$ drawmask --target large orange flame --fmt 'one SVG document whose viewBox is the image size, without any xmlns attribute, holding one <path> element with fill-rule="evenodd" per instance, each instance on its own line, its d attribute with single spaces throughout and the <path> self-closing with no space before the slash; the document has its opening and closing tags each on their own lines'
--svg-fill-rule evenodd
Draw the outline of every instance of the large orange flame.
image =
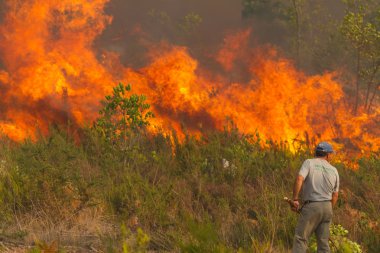
<svg viewBox="0 0 380 253">
<path fill-rule="evenodd" d="M 0 28 L 0 51 L 4 69 L 0 71 L 0 89 L 3 93 L 0 127 L 4 133 L 14 140 L 21 140 L 34 134 L 36 127 L 46 131 L 50 122 L 64 123 L 68 120 L 79 126 L 96 118 L 100 100 L 120 81 L 131 83 L 135 92 L 146 94 L 157 117 L 152 123 L 167 130 L 173 128 L 180 132 L 184 124 L 189 131 L 196 134 L 208 129 L 222 129 L 227 117 L 231 118 L 242 132 L 249 133 L 258 132 L 266 139 L 291 141 L 309 136 L 318 140 L 333 140 L 366 151 L 378 151 L 380 146 L 379 128 L 376 124 L 379 119 L 379 106 L 375 104 L 375 113 L 354 116 L 348 109 L 342 87 L 336 80 L 337 73 L 309 76 L 296 70 L 290 61 L 278 55 L 275 49 L 268 47 L 248 49 L 251 30 L 241 31 L 227 36 L 214 60 L 221 65 L 220 70 L 215 72 L 202 68 L 184 47 L 163 45 L 157 50 L 153 50 L 150 62 L 146 67 L 137 70 L 124 67 L 120 62 L 117 54 L 105 51 L 100 52 L 93 47 L 93 42 L 113 19 L 102 12 L 108 0 L 53 0 L 49 1 L 29 0 L 22 1 L 8 0 L 6 14 Z"/>
<path fill-rule="evenodd" d="M 7 1 L 7 11 L 0 29 L 0 44 L 1 60 L 5 66 L 6 72 L 2 72 L 0 80 L 2 84 L 3 96 L 1 118 L 1 127 L 3 132 L 17 141 L 33 135 L 36 127 L 46 131 L 47 125 L 52 122 L 61 122 L 70 117 L 75 122 L 80 123 L 88 117 L 93 119 L 96 115 L 96 106 L 98 102 L 116 81 L 97 59 L 92 46 L 93 41 L 104 29 L 110 18 L 103 15 L 102 11 L 106 2 L 105 0 L 85 1 L 60 0 L 44 1 L 13 1 Z"/>
</svg>

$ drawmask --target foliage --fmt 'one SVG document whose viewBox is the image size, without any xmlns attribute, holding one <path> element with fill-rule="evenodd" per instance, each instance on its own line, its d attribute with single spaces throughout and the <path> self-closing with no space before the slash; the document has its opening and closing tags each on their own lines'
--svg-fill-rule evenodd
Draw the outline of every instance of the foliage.
<svg viewBox="0 0 380 253">
<path fill-rule="evenodd" d="M 64 132 L 59 129 L 51 128 L 52 135 L 46 138 L 42 137 L 36 142 L 27 141 L 19 146 L 18 152 L 12 152 L 10 159 L 14 162 L 3 161 L 4 170 L 3 179 L 0 184 L 7 188 L 3 193 L 2 200 L 12 204 L 13 211 L 22 210 L 31 210 L 38 206 L 45 208 L 49 211 L 53 208 L 67 207 L 72 206 L 73 202 L 79 201 L 86 204 L 90 197 L 93 182 L 91 176 L 86 175 L 86 164 L 83 160 L 85 155 Z M 56 216 L 56 220 L 62 216 Z"/>
<path fill-rule="evenodd" d="M 124 237 L 124 241 L 122 245 L 123 253 L 127 253 L 131 252 L 136 253 L 142 253 L 147 252 L 147 247 L 149 243 L 150 239 L 148 235 L 140 228 L 139 227 L 135 233 L 133 233 L 127 229 L 125 225 L 123 225 L 122 228 L 122 236 Z"/>
<path fill-rule="evenodd" d="M 189 231 L 191 235 L 190 242 L 185 244 L 181 246 L 181 252 L 195 253 L 196 252 L 232 252 L 232 250 L 227 248 L 223 245 L 221 245 L 218 236 L 218 234 L 214 227 L 212 223 L 197 223 L 191 220 L 188 224 Z"/>
<path fill-rule="evenodd" d="M 201 16 L 199 14 L 193 13 L 189 13 L 184 17 L 182 21 L 179 25 L 180 30 L 186 34 L 190 34 L 192 33 L 199 27 L 203 20 Z"/>
<path fill-rule="evenodd" d="M 347 9 L 341 27 L 341 32 L 354 50 L 356 55 L 355 64 L 356 62 L 356 96 L 354 110 L 357 111 L 359 104 L 359 95 L 360 83 L 362 79 L 367 80 L 367 87 L 365 99 L 365 107 L 369 112 L 372 102 L 372 98 L 370 101 L 370 92 L 373 85 L 379 80 L 380 58 L 380 25 L 379 27 L 375 19 L 370 17 L 372 13 L 369 6 L 365 5 L 363 1 L 347 1 Z M 375 87 L 373 92 L 375 94 L 377 87 Z"/>
<path fill-rule="evenodd" d="M 348 230 L 344 229 L 343 226 L 339 225 L 332 224 L 330 227 L 330 238 L 329 245 L 332 253 L 362 253 L 362 251 L 360 245 L 355 242 L 354 242 L 347 238 Z M 311 253 L 312 252 L 317 252 L 317 243 L 314 237 L 313 239 L 310 246 Z"/>
<path fill-rule="evenodd" d="M 170 17 L 167 13 L 163 11 L 159 11 L 155 9 L 151 9 L 150 11 L 149 9 L 148 16 L 151 17 L 156 22 L 157 22 L 162 25 L 166 25 L 170 23 L 171 22 L 171 18 Z"/>
<path fill-rule="evenodd" d="M 106 137 L 112 140 L 118 139 L 120 138 L 125 139 L 130 130 L 137 130 L 150 124 L 148 120 L 154 116 L 151 111 L 147 111 L 151 106 L 145 102 L 147 98 L 143 95 L 139 95 L 133 94 L 129 96 L 127 94 L 131 89 L 131 85 L 123 85 L 121 82 L 119 85 L 113 88 L 113 94 L 106 96 L 104 101 L 102 101 L 103 109 L 99 112 L 101 116 L 96 123 L 98 128 L 102 130 Z"/>
<path fill-rule="evenodd" d="M 16 201 L 17 214 L 31 215 L 42 210 L 55 221 L 75 216 L 80 207 L 92 208 L 92 203 L 100 203 L 104 208 L 104 214 L 114 218 L 116 223 L 125 223 L 125 231 L 112 238 L 111 245 L 120 245 L 113 252 L 125 242 L 130 252 L 135 247 L 143 250 L 170 251 L 182 250 L 189 252 L 201 251 L 248 252 L 253 249 L 271 249 L 281 253 L 291 246 L 296 217 L 283 202 L 282 198 L 290 194 L 295 174 L 304 159 L 310 155 L 307 146 L 302 146 L 296 153 L 290 152 L 285 144 L 271 142 L 263 143 L 259 136 L 244 136 L 232 127 L 220 132 L 210 132 L 200 139 L 189 136 L 182 141 L 173 141 L 161 134 L 145 137 L 141 134 L 139 143 L 129 137 L 127 144 L 134 143 L 134 150 L 130 156 L 122 152 L 115 152 L 115 148 L 97 143 L 96 132 L 89 131 L 78 147 L 61 131 L 52 131 L 50 136 L 35 143 L 29 142 L 11 147 L 12 152 L 3 151 L 2 184 L 10 184 L 1 188 L 1 213 L 3 218 L 8 217 L 2 224 L 12 223 L 15 213 L 13 201 Z M 379 179 L 379 160 L 377 156 L 361 159 L 359 172 L 348 172 L 338 163 L 342 181 L 342 189 L 356 195 L 347 199 L 343 197 L 335 215 L 339 222 L 351 231 L 354 226 L 357 232 L 350 240 L 359 242 L 369 252 L 376 252 L 377 231 L 373 226 L 378 218 L 377 212 L 380 201 L 374 192 L 378 191 Z M 345 220 L 345 205 L 360 209 L 366 216 L 364 225 L 362 218 L 356 222 L 354 218 Z M 126 156 L 127 160 L 125 167 L 121 162 Z M 369 172 L 373 177 L 368 178 Z"/>
<path fill-rule="evenodd" d="M 275 1 L 269 0 L 243 0 L 242 3 L 243 6 L 242 15 L 245 18 L 247 18 L 254 15 L 257 15 L 267 19 L 277 19 L 275 18 L 285 19 L 286 17 L 286 11 L 283 11 L 286 9 L 286 5 L 287 4 L 282 1 L 274 0 Z"/>
<path fill-rule="evenodd" d="M 380 35 L 376 28 L 376 26 L 372 23 L 364 21 L 364 15 L 362 12 L 356 13 L 349 11 L 344 18 L 342 26 L 342 32 L 352 44 L 354 48 L 359 49 L 365 48 L 370 49 L 378 40 Z"/>
<path fill-rule="evenodd" d="M 202 24 L 203 20 L 202 16 L 197 13 L 193 12 L 186 13 L 185 15 L 177 19 L 175 19 L 170 15 L 166 12 L 161 10 L 151 9 L 148 13 L 148 15 L 152 21 L 152 25 L 156 27 L 152 30 L 157 30 L 157 24 L 160 26 L 160 32 L 156 34 L 162 39 L 167 39 L 173 36 L 173 34 L 177 35 L 183 44 L 183 39 L 187 39 L 190 44 L 191 38 L 195 36 L 198 29 Z"/>
</svg>

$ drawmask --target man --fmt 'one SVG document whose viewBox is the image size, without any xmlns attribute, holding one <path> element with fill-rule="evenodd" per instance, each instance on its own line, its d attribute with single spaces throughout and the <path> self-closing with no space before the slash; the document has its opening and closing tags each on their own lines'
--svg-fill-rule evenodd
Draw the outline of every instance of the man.
<svg viewBox="0 0 380 253">
<path fill-rule="evenodd" d="M 301 213 L 296 227 L 292 253 L 305 253 L 308 247 L 308 240 L 312 233 L 316 233 L 317 241 L 318 253 L 330 252 L 329 243 L 329 228 L 332 218 L 332 208 L 336 203 L 338 198 L 339 182 L 339 176 L 336 168 L 329 163 L 330 154 L 334 152 L 332 146 L 326 142 L 320 142 L 315 149 L 315 158 L 306 160 L 303 164 L 294 183 L 293 194 L 293 210 Z M 303 205 L 300 206 L 299 194 L 302 187 L 302 195 Z"/>
</svg>

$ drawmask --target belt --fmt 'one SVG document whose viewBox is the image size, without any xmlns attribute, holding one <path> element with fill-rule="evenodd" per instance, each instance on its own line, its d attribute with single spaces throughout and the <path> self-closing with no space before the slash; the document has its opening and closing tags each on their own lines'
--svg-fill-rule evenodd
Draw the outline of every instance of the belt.
<svg viewBox="0 0 380 253">
<path fill-rule="evenodd" d="M 303 204 L 305 205 L 306 204 L 317 202 L 331 202 L 331 200 L 324 200 L 320 201 L 306 200 L 306 202 L 305 200 Z"/>
<path fill-rule="evenodd" d="M 302 205 L 299 209 L 298 212 L 300 213 L 305 205 L 310 203 L 319 202 L 331 202 L 331 200 L 314 201 L 312 200 L 307 200 L 305 201 L 304 201 Z"/>
</svg>

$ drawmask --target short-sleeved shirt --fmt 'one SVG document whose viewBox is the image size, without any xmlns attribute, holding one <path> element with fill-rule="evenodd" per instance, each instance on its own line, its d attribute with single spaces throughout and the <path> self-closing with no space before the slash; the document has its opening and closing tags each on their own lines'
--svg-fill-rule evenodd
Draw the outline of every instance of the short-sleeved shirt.
<svg viewBox="0 0 380 253">
<path fill-rule="evenodd" d="M 302 193 L 302 199 L 305 201 L 309 200 L 312 201 L 324 201 L 332 199 L 332 192 L 339 192 L 339 175 L 337 169 L 328 162 L 327 160 L 319 158 L 312 159 L 307 159 L 303 164 L 299 172 L 299 175 L 303 176 L 305 180 L 304 181 Z"/>
</svg>

